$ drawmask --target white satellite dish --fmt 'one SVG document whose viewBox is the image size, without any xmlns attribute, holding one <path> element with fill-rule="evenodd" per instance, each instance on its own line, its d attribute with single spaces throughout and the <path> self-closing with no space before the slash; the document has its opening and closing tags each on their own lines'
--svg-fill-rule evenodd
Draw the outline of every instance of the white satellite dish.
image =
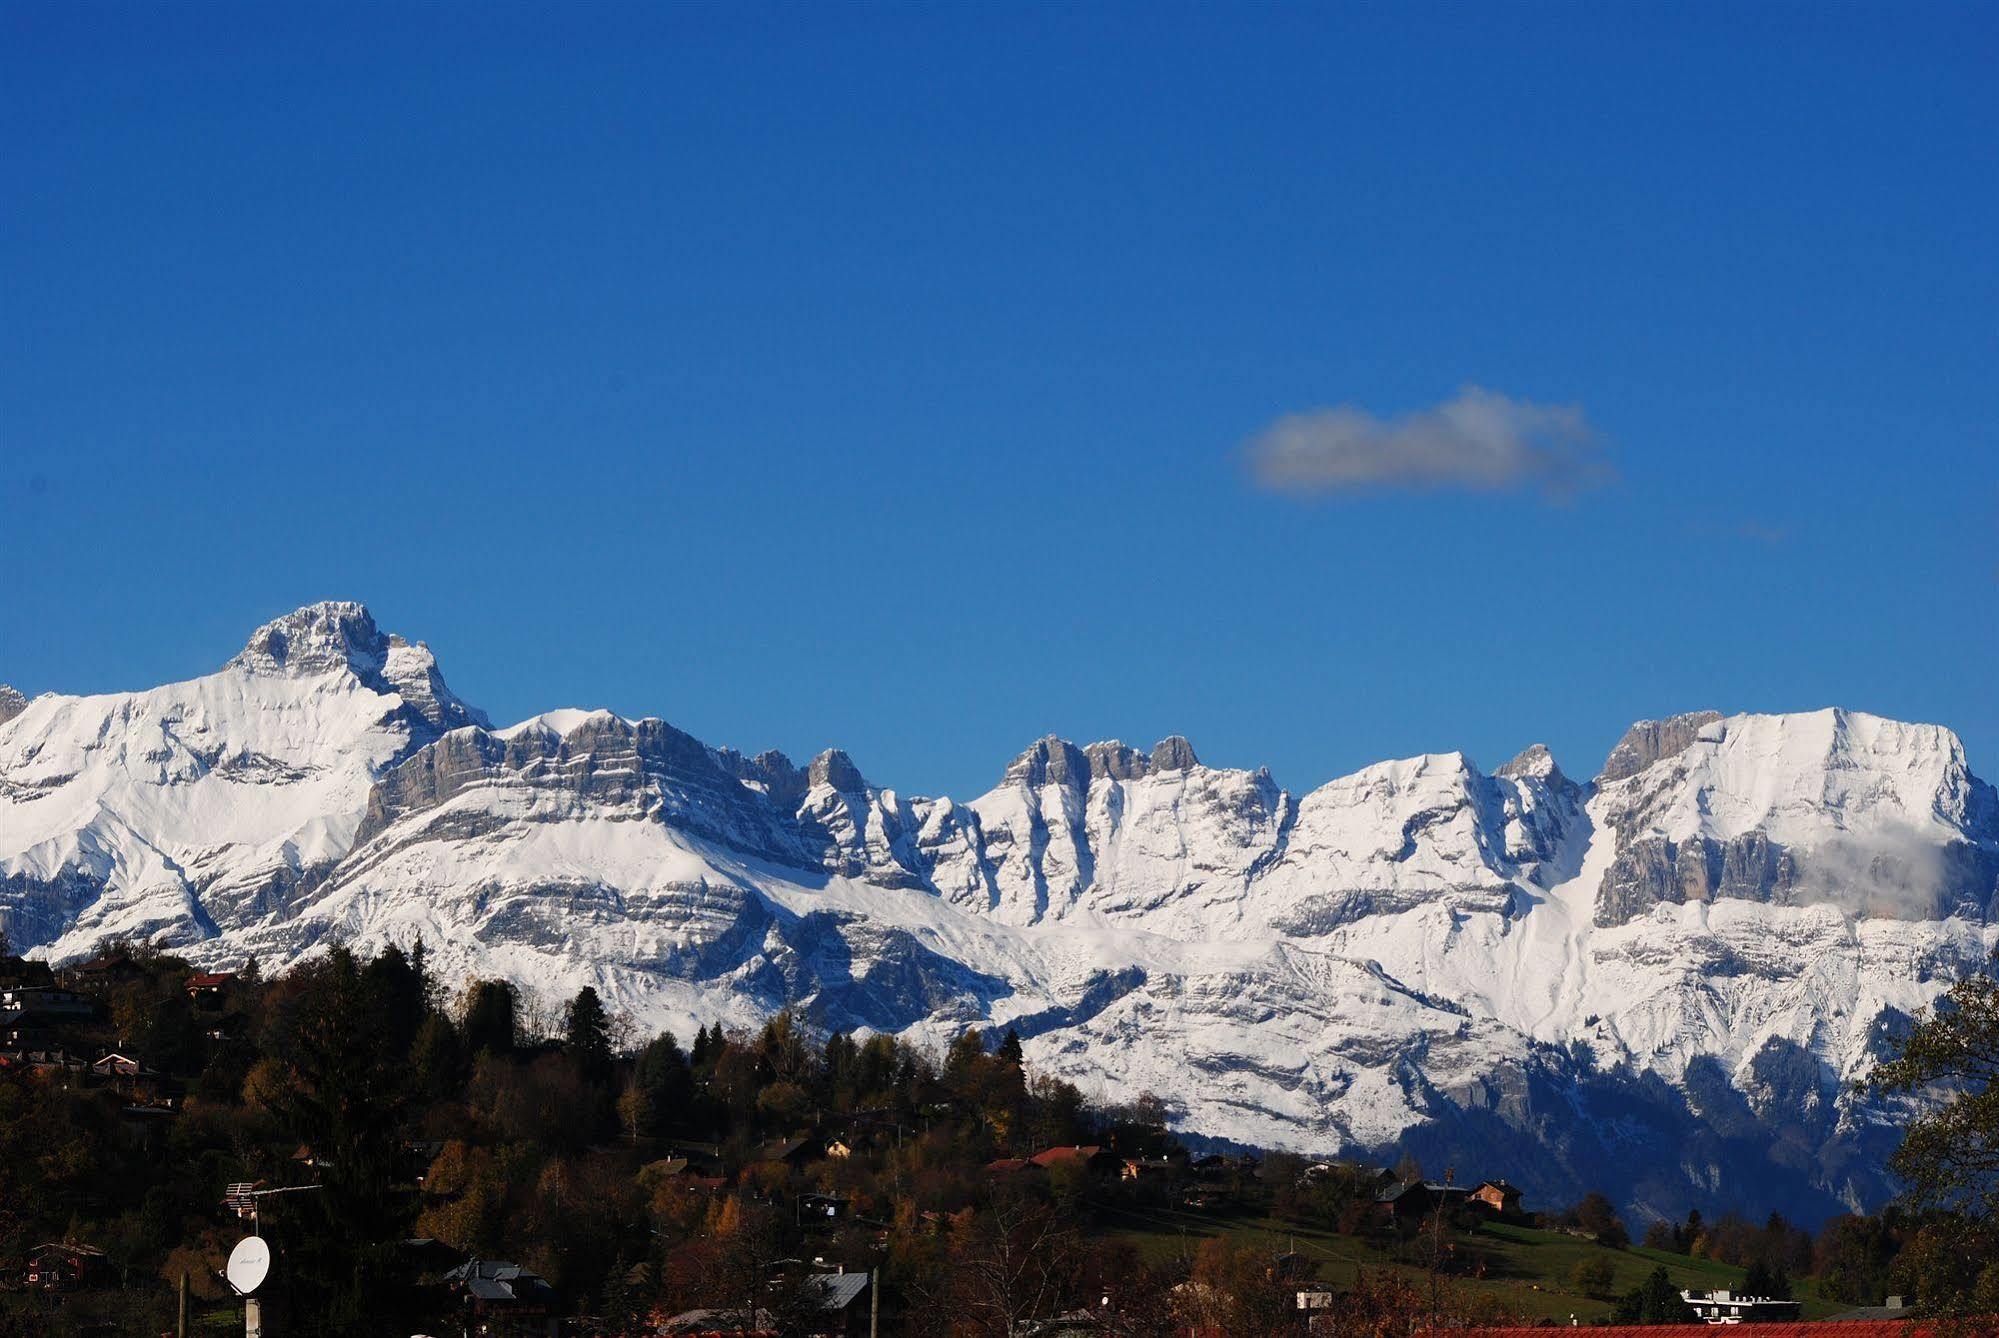
<svg viewBox="0 0 1999 1338">
<path fill-rule="evenodd" d="M 232 1251 L 225 1272 L 226 1279 L 239 1294 L 250 1295 L 267 1279 L 271 1260 L 269 1246 L 261 1237 L 253 1235 L 240 1240 Z"/>
</svg>

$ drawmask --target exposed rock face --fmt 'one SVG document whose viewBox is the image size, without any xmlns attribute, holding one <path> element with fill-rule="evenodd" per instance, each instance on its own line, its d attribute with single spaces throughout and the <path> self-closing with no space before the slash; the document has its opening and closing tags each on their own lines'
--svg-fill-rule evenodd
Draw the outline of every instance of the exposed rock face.
<svg viewBox="0 0 1999 1338">
<path fill-rule="evenodd" d="M 1685 716 L 1633 726 L 1596 783 L 1577 785 L 1538 744 L 1489 774 L 1456 752 L 1379 763 L 1295 797 L 1264 771 L 1209 766 L 1177 735 L 1150 749 L 1039 739 L 978 799 L 914 798 L 875 785 L 838 749 L 798 767 L 782 754 L 715 749 L 659 720 L 560 710 L 499 730 L 451 693 L 426 647 L 383 634 L 361 605 L 328 603 L 273 621 L 219 674 L 142 693 L 89 698 L 0 694 L 0 925 L 47 957 L 77 958 L 115 933 L 153 938 L 210 965 L 256 953 L 273 969 L 341 939 L 373 947 L 423 934 L 441 970 L 503 974 L 551 996 L 588 984 L 647 1026 L 748 1025 L 783 1007 L 826 1027 L 887 1029 L 941 1042 L 967 1025 L 1017 1027 L 1035 1064 L 1109 1096 L 1154 1090 L 1189 1132 L 1323 1152 L 1409 1146 L 1429 1161 L 1508 1165 L 1543 1203 L 1607 1185 L 1636 1210 L 1678 1214 L 1738 1187 L 1741 1206 L 1813 1214 L 1878 1202 L 1896 1114 L 1851 1089 L 1900 1027 L 1999 943 L 1999 796 L 1971 774 L 1950 731 L 1834 710 L 1787 716 Z"/>
<path fill-rule="evenodd" d="M 19 715 L 28 706 L 27 698 L 20 692 L 9 685 L 0 684 L 0 726 Z"/>
<path fill-rule="evenodd" d="M 1708 710 L 1679 715 L 1660 720 L 1639 721 L 1633 724 L 1608 756 L 1599 779 L 1601 783 L 1610 783 L 1637 774 L 1663 759 L 1679 754 L 1694 741 L 1701 729 L 1722 719 L 1719 712 Z"/>
</svg>

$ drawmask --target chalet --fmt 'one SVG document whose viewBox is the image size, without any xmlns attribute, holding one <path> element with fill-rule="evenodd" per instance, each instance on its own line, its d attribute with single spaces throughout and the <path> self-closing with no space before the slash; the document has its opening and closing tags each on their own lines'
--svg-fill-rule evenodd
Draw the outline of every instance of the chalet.
<svg viewBox="0 0 1999 1338">
<path fill-rule="evenodd" d="M 861 1338 L 869 1332 L 871 1278 L 866 1272 L 814 1273 L 805 1279 L 799 1291 L 800 1306 L 807 1311 L 804 1329 L 815 1338 Z"/>
<path fill-rule="evenodd" d="M 37 1246 L 29 1254 L 23 1280 L 27 1288 L 48 1291 L 73 1291 L 103 1280 L 108 1271 L 104 1252 L 91 1246 L 75 1242 L 55 1242 Z"/>
<path fill-rule="evenodd" d="M 1683 1290 L 1680 1294 L 1684 1302 L 1707 1324 L 1716 1325 L 1793 1321 L 1799 1317 L 1801 1303 L 1793 1300 L 1779 1300 L 1766 1297 L 1740 1296 L 1728 1290 L 1697 1292 Z"/>
<path fill-rule="evenodd" d="M 748 1159 L 753 1164 L 781 1163 L 796 1169 L 820 1158 L 821 1149 L 814 1140 L 803 1138 L 769 1140 L 753 1149 Z"/>
<path fill-rule="evenodd" d="M 1168 1158 L 1127 1157 L 1123 1159 L 1119 1172 L 1121 1180 L 1132 1183 L 1150 1183 L 1163 1182 L 1174 1178 L 1181 1166 L 1178 1161 Z"/>
<path fill-rule="evenodd" d="M 47 1020 L 70 1018 L 88 1018 L 95 1013 L 95 1005 L 91 999 L 71 990 L 45 986 L 31 986 L 0 991 L 0 1014 L 12 1022 L 31 1018 Z"/>
<path fill-rule="evenodd" d="M 0 1020 L 0 1051 L 18 1052 L 48 1048 L 56 1043 L 55 1033 L 38 1021 L 10 1021 Z"/>
<path fill-rule="evenodd" d="M 175 1089 L 170 1079 L 133 1057 L 113 1051 L 90 1064 L 90 1072 L 120 1094 L 132 1105 L 169 1109 L 175 1104 Z"/>
<path fill-rule="evenodd" d="M 723 1172 L 724 1164 L 719 1145 L 712 1143 L 683 1140 L 675 1140 L 661 1147 L 668 1159 L 683 1159 L 695 1173 L 706 1175 L 717 1175 Z"/>
<path fill-rule="evenodd" d="M 443 1152 L 446 1143 L 441 1140 L 406 1140 L 402 1143 L 398 1158 L 398 1171 L 409 1182 L 421 1187 L 425 1183 L 431 1167 Z"/>
<path fill-rule="evenodd" d="M 460 1301 L 467 1316 L 479 1326 L 479 1332 L 556 1333 L 556 1291 L 547 1281 L 519 1264 L 473 1258 L 443 1274 L 443 1282 Z"/>
<path fill-rule="evenodd" d="M 851 1212 L 851 1200 L 838 1196 L 815 1193 L 805 1193 L 798 1196 L 796 1206 L 796 1219 L 805 1225 L 845 1219 Z"/>
<path fill-rule="evenodd" d="M 1011 1179 L 1043 1172 L 1045 1168 L 1035 1160 L 1009 1157 L 996 1159 L 986 1164 L 985 1171 L 989 1178 L 1002 1179 Z"/>
<path fill-rule="evenodd" d="M 1410 1181 L 1395 1184 L 1377 1194 L 1375 1201 L 1377 1214 L 1385 1224 L 1396 1225 L 1422 1221 L 1440 1210 L 1461 1205 L 1468 1199 L 1470 1191 L 1464 1187 L 1436 1181 Z"/>
<path fill-rule="evenodd" d="M 75 989 L 102 989 L 145 978 L 146 971 L 123 952 L 103 955 L 66 968 L 60 973 L 65 983 Z"/>
<path fill-rule="evenodd" d="M 846 1159 L 852 1156 L 854 1151 L 853 1145 L 845 1139 L 836 1137 L 827 1141 L 824 1148 L 825 1156 L 830 1159 Z"/>
<path fill-rule="evenodd" d="M 233 973 L 219 973 L 195 972 L 186 979 L 184 986 L 186 992 L 197 1005 L 217 1009 L 223 1005 L 228 991 L 237 979 Z"/>
<path fill-rule="evenodd" d="M 1031 1157 L 1031 1161 L 1045 1170 L 1052 1170 L 1062 1166 L 1078 1165 L 1094 1174 L 1109 1175 L 1120 1171 L 1123 1160 L 1099 1145 L 1066 1145 L 1047 1148 Z"/>
<path fill-rule="evenodd" d="M 1521 1191 L 1503 1178 L 1483 1181 L 1469 1194 L 1469 1205 L 1503 1218 L 1513 1218 L 1521 1215 Z"/>
<path fill-rule="evenodd" d="M 46 1049 L 25 1051 L 20 1056 L 22 1066 L 32 1072 L 45 1076 L 55 1075 L 86 1074 L 90 1068 L 89 1061 L 63 1047 L 54 1047 Z"/>
</svg>

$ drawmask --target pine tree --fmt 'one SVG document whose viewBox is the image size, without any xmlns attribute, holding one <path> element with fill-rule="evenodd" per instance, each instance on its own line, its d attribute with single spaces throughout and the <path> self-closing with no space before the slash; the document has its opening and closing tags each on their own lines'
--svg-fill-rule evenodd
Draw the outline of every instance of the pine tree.
<svg viewBox="0 0 1999 1338">
<path fill-rule="evenodd" d="M 567 1008 L 564 1048 L 587 1081 L 601 1084 L 612 1075 L 613 1060 L 608 1016 L 594 987 L 583 986 Z"/>
<path fill-rule="evenodd" d="M 503 980 L 482 980 L 474 983 L 467 998 L 463 1028 L 466 1047 L 474 1055 L 485 1053 L 506 1055 L 514 1050 L 518 1033 L 518 996 L 512 984 Z"/>
<path fill-rule="evenodd" d="M 0 924 L 0 958 L 10 958 L 14 955 L 12 945 L 4 924 Z"/>
</svg>

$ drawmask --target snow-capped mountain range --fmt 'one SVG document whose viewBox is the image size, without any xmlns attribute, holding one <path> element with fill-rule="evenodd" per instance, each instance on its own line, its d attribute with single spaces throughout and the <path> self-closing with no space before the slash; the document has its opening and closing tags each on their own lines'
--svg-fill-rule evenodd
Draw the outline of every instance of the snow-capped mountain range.
<svg viewBox="0 0 1999 1338">
<path fill-rule="evenodd" d="M 788 1006 L 824 1028 L 872 1028 L 941 1041 L 969 1025 L 1016 1027 L 1034 1064 L 1108 1099 L 1155 1092 L 1189 1135 L 1327 1154 L 1413 1149 L 1430 1168 L 1510 1176 L 1543 1205 L 1603 1186 L 1640 1214 L 1781 1207 L 1805 1219 L 1881 1201 L 1898 1112 L 1850 1089 L 1903 1024 L 1999 943 L 1999 804 L 1948 729 L 1832 709 L 1792 715 L 1685 715 L 1633 725 L 1593 782 L 1574 781 L 1537 745 L 1487 775 L 1455 752 L 1380 763 L 1295 797 L 1267 773 L 1209 767 L 1177 736 L 1150 749 L 1038 740 L 978 799 L 916 798 L 874 785 L 838 750 L 808 763 L 711 747 L 658 720 L 562 709 L 501 729 L 449 691 L 428 648 L 382 633 L 362 605 L 326 602 L 267 624 L 217 674 L 148 691 L 84 697 L 0 691 L 0 927 L 51 960 L 78 959 L 116 936 L 160 941 L 203 965 L 279 967 L 338 941 L 373 947 L 422 935 L 445 973 L 503 975 L 553 1001 L 588 983 L 647 1028 L 751 1023 Z"/>
</svg>

